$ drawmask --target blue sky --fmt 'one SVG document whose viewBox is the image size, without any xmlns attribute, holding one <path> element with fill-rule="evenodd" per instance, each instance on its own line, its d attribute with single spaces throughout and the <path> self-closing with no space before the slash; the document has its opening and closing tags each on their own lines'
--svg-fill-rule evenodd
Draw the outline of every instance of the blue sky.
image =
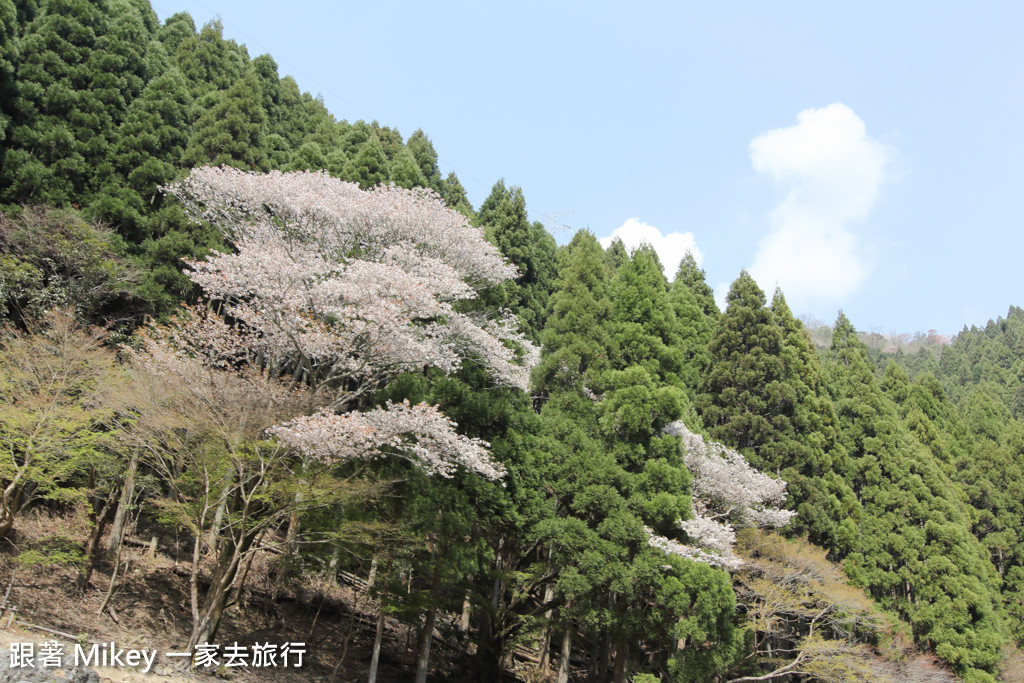
<svg viewBox="0 0 1024 683">
<path fill-rule="evenodd" d="M 721 292 L 746 267 L 769 292 L 779 283 L 796 313 L 831 322 L 841 307 L 860 329 L 884 332 L 936 329 L 946 333 L 1005 314 L 1009 304 L 1024 305 L 1024 87 L 1024 3 L 885 2 L 831 3 L 740 3 L 326 2 L 254 3 L 237 0 L 154 0 L 160 19 L 187 10 L 199 26 L 219 15 L 226 36 L 246 44 L 251 56 L 269 52 L 302 89 L 321 95 L 337 119 L 378 121 L 408 135 L 421 127 L 435 144 L 443 171 L 455 170 L 477 206 L 498 178 L 522 187 L 532 219 L 654 242 L 666 262 L 695 246 L 712 285 Z M 564 243 L 570 230 L 558 229 L 555 236 Z"/>
</svg>

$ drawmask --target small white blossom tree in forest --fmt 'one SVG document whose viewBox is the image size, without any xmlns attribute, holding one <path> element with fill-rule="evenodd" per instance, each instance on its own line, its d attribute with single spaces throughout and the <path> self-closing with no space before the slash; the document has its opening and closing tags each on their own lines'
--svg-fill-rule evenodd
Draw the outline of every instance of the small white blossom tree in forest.
<svg viewBox="0 0 1024 683">
<path fill-rule="evenodd" d="M 736 527 L 782 527 L 797 514 L 780 508 L 786 497 L 786 482 L 769 476 L 751 467 L 740 454 L 716 442 L 707 443 L 700 435 L 690 431 L 682 421 L 676 421 L 666 427 L 664 432 L 682 438 L 686 466 L 693 475 L 692 487 L 694 511 L 692 520 L 678 520 L 678 525 L 690 540 L 689 544 L 658 535 L 648 528 L 647 532 L 650 545 L 669 553 L 731 570 L 739 568 L 743 562 L 734 552 Z"/>
<path fill-rule="evenodd" d="M 194 592 L 192 645 L 213 636 L 231 590 L 270 524 L 283 524 L 283 509 L 303 499 L 301 485 L 282 495 L 244 493 L 272 485 L 281 489 L 277 476 L 311 477 L 340 462 L 389 455 L 406 458 L 430 473 L 449 477 L 458 465 L 489 479 L 501 479 L 505 468 L 488 458 L 488 443 L 462 436 L 436 406 L 390 404 L 360 413 L 354 410 L 358 402 L 400 372 L 434 367 L 450 373 L 466 361 L 484 364 L 497 384 L 525 388 L 535 350 L 518 332 L 510 315 L 497 320 L 461 313 L 457 302 L 475 298 L 477 290 L 515 277 L 516 272 L 463 216 L 447 208 L 433 192 L 382 186 L 366 192 L 321 172 L 253 174 L 231 169 L 200 168 L 166 190 L 179 198 L 193 220 L 210 222 L 221 230 L 234 249 L 188 264 L 188 276 L 203 289 L 217 315 L 192 308 L 173 325 L 150 331 L 137 358 L 140 366 L 187 388 L 236 381 L 241 389 L 219 393 L 279 407 L 249 412 L 268 421 L 257 426 L 260 448 L 226 445 L 218 452 L 240 454 L 217 482 L 203 484 L 202 514 L 193 521 L 197 557 L 204 542 L 218 558 L 226 553 L 217 540 L 222 528 L 240 529 L 229 566 L 217 573 L 226 589 L 201 601 Z M 251 499 L 263 525 L 239 519 L 240 511 L 229 509 L 232 501 Z M 212 406 L 209 424 L 235 425 L 231 412 Z M 190 401 L 203 407 L 215 404 L 199 391 Z M 161 467 L 170 473 L 182 469 L 165 463 Z M 253 450 L 272 455 L 253 459 Z M 192 468 L 207 470 L 206 464 L 193 462 Z"/>
</svg>

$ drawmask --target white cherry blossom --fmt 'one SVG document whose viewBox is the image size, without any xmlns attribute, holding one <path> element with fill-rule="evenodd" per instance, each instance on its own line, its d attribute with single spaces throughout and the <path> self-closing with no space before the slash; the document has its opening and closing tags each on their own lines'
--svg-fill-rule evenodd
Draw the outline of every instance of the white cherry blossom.
<svg viewBox="0 0 1024 683">
<path fill-rule="evenodd" d="M 387 186 L 365 191 L 320 172 L 254 174 L 232 168 L 200 168 L 166 190 L 179 198 L 192 218 L 213 222 L 234 245 L 233 253 L 213 253 L 206 260 L 189 262 L 189 277 L 213 299 L 224 302 L 224 312 L 258 334 L 262 361 L 286 370 L 303 369 L 307 381 L 330 382 L 339 386 L 354 379 L 361 382 L 431 365 L 451 373 L 467 355 L 486 365 L 498 383 L 527 389 L 528 367 L 516 359 L 520 350 L 529 364 L 536 352 L 512 325 L 458 314 L 452 304 L 476 296 L 476 287 L 501 283 L 517 273 L 463 216 L 447 208 L 435 193 Z"/>
<path fill-rule="evenodd" d="M 233 168 L 195 168 L 189 176 L 165 189 L 181 201 L 192 220 L 211 222 L 234 247 L 229 253 L 212 252 L 206 259 L 187 262 L 189 278 L 203 288 L 216 313 L 192 308 L 158 334 L 152 334 L 137 357 L 187 381 L 205 372 L 246 372 L 282 388 L 304 387 L 317 411 L 276 426 L 268 425 L 268 433 L 306 458 L 326 463 L 390 454 L 411 459 L 430 473 L 448 477 L 459 465 L 492 480 L 502 478 L 505 469 L 487 456 L 488 443 L 457 434 L 454 424 L 432 405 L 391 404 L 364 412 L 351 411 L 351 406 L 399 372 L 436 367 L 449 374 L 467 360 L 484 364 L 497 384 L 525 389 L 538 351 L 520 334 L 510 314 L 496 320 L 455 310 L 457 303 L 475 297 L 478 289 L 516 277 L 518 271 L 459 213 L 449 210 L 433 191 L 385 186 L 366 191 L 321 172 L 256 174 Z"/>
<path fill-rule="evenodd" d="M 456 425 L 433 406 L 423 404 L 411 405 L 407 402 L 391 404 L 365 412 L 351 412 L 341 415 L 325 411 L 297 418 L 288 423 L 269 430 L 285 444 L 295 448 L 309 457 L 323 461 L 363 458 L 384 454 L 394 454 L 411 459 L 429 472 L 446 477 L 451 477 L 457 464 L 491 480 L 501 479 L 506 472 L 501 465 L 490 460 L 487 442 L 457 434 L 455 430 Z"/>
<path fill-rule="evenodd" d="M 676 421 L 665 427 L 664 433 L 681 437 L 685 463 L 693 476 L 692 490 L 694 511 L 691 519 L 677 521 L 678 527 L 685 532 L 693 546 L 658 535 L 646 527 L 649 544 L 666 552 L 728 569 L 737 569 L 743 561 L 733 552 L 736 526 L 780 527 L 792 520 L 796 512 L 781 509 L 786 497 L 786 482 L 769 476 L 750 466 L 742 455 L 716 442 L 707 443 L 701 435 L 691 432 L 682 421 Z"/>
</svg>

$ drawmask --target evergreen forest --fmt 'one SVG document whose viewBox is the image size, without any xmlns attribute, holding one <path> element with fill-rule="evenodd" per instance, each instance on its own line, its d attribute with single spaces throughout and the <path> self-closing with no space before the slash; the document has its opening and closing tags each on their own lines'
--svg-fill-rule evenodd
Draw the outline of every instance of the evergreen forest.
<svg viewBox="0 0 1024 683">
<path fill-rule="evenodd" d="M 782 291 L 764 292 L 746 271 L 737 275 L 720 310 L 701 268 L 690 254 L 668 279 L 653 248 L 604 247 L 585 229 L 560 246 L 540 222 L 530 222 L 523 190 L 500 179 L 477 208 L 454 172 L 443 177 L 429 135 L 335 117 L 267 55 L 252 57 L 214 22 L 200 27 L 184 12 L 159 21 L 148 0 L 0 0 L 0 539 L 0 587 L 23 621 L 65 633 L 127 633 L 178 650 L 287 632 L 307 645 L 307 678 L 279 680 L 696 682 L 785 681 L 1024 681 L 1024 393 L 1024 308 L 935 343 L 880 345 L 844 315 L 813 329 L 794 316 Z M 249 680 L 274 680 L 277 670 L 253 671 Z"/>
</svg>

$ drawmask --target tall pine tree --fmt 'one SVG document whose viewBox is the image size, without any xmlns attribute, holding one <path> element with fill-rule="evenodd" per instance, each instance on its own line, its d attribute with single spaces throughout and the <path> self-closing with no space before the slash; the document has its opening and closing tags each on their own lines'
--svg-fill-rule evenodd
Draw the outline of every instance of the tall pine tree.
<svg viewBox="0 0 1024 683">
<path fill-rule="evenodd" d="M 706 284 L 703 271 L 698 268 L 691 253 L 687 252 L 678 269 L 669 294 L 669 303 L 675 315 L 679 338 L 677 346 L 682 354 L 680 373 L 680 379 L 693 399 L 712 363 L 709 347 L 719 314 L 710 289 Z"/>
<path fill-rule="evenodd" d="M 442 194 L 443 183 L 438 163 L 438 155 L 432 143 L 422 130 L 418 129 L 411 135 L 406 144 L 423 176 L 427 186 Z"/>
<path fill-rule="evenodd" d="M 158 188 L 171 182 L 182 167 L 182 160 L 188 136 L 189 109 L 192 103 L 186 81 L 177 69 L 173 68 L 152 80 L 132 104 L 120 129 L 111 157 L 115 172 L 92 207 L 95 213 L 114 226 L 132 243 L 137 244 L 154 235 L 150 227 L 152 215 L 163 205 L 163 195 Z"/>
<path fill-rule="evenodd" d="M 219 95 L 215 104 L 199 118 L 194 127 L 192 135 L 182 160 L 186 166 L 226 165 L 247 170 L 267 170 L 267 157 L 264 140 L 267 117 L 263 105 L 263 92 L 256 74 L 250 70 Z"/>
<path fill-rule="evenodd" d="M 508 189 L 503 180 L 499 180 L 481 205 L 476 218 L 477 224 L 484 228 L 489 241 L 495 244 L 504 256 L 520 270 L 520 276 L 512 283 L 503 284 L 499 290 L 490 294 L 501 305 L 509 307 L 519 318 L 522 330 L 532 339 L 537 340 L 547 315 L 548 300 L 555 275 L 555 257 L 556 245 L 552 236 L 538 223 L 529 223 L 525 200 L 521 188 L 514 186 Z"/>
</svg>

